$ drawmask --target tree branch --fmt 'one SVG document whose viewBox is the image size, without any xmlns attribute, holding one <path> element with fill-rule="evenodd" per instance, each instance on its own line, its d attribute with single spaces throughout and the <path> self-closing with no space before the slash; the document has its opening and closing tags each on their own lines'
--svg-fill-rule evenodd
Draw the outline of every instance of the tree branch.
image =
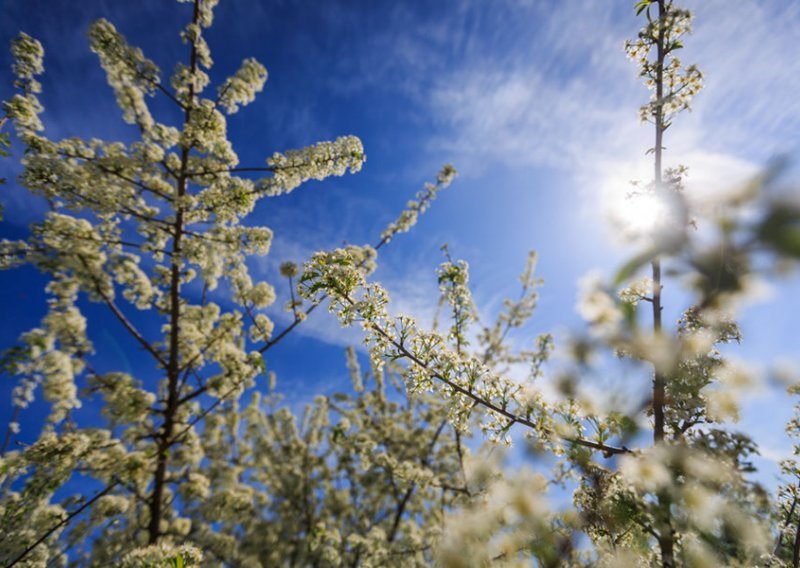
<svg viewBox="0 0 800 568">
<path fill-rule="evenodd" d="M 41 544 L 55 532 L 70 522 L 72 519 L 80 514 L 102 497 L 106 495 L 120 483 L 117 479 L 98 493 L 91 499 L 83 504 L 73 512 L 69 514 L 47 531 L 33 543 L 27 547 L 4 568 L 11 568 L 20 562 L 32 551 Z"/>
<path fill-rule="evenodd" d="M 538 426 L 528 419 L 513 413 L 487 400 L 480 397 L 473 392 L 461 386 L 444 376 L 431 369 L 413 353 L 408 350 L 403 344 L 395 339 L 378 325 L 370 323 L 370 327 L 392 344 L 402 355 L 416 365 L 423 369 L 432 377 L 437 379 L 445 384 L 453 390 L 492 411 L 533 430 L 541 430 Z M 600 451 L 607 457 L 614 455 L 633 453 L 630 449 L 624 446 L 620 447 L 610 446 L 603 443 L 576 437 L 570 437 L 558 435 L 562 440 L 581 446 Z M 354 304 L 349 297 L 344 297 L 348 302 Z"/>
<path fill-rule="evenodd" d="M 139 342 L 141 346 L 153 356 L 160 364 L 166 368 L 166 362 L 161 356 L 141 334 L 133 325 L 119 308 L 102 290 L 99 283 L 93 275 L 89 275 L 95 287 L 95 291 L 105 302 L 112 312 L 132 336 Z M 81 262 L 88 271 L 89 268 L 84 258 L 79 256 Z"/>
</svg>

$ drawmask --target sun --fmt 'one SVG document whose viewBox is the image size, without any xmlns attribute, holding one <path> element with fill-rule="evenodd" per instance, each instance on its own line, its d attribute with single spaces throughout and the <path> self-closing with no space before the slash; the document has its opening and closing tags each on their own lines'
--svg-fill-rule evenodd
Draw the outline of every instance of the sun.
<svg viewBox="0 0 800 568">
<path fill-rule="evenodd" d="M 671 215 L 670 209 L 663 199 L 650 192 L 638 192 L 627 195 L 614 204 L 612 215 L 615 222 L 619 224 L 619 228 L 625 233 L 635 237 L 652 235 L 669 222 Z"/>
<path fill-rule="evenodd" d="M 685 205 L 678 193 L 667 189 L 658 192 L 652 183 L 630 181 L 640 179 L 645 179 L 649 171 L 634 164 L 630 164 L 600 177 L 597 205 L 614 241 L 622 244 L 667 238 L 677 229 L 684 226 L 683 220 Z"/>
</svg>

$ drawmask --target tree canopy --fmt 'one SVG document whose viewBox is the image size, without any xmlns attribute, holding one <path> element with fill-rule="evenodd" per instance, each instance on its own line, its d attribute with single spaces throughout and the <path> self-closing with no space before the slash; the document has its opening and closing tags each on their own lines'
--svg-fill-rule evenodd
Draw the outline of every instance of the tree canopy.
<svg viewBox="0 0 800 568">
<path fill-rule="evenodd" d="M 1 138 L 23 148 L 17 182 L 48 208 L 23 240 L 0 240 L 0 269 L 31 267 L 46 276 L 47 310 L 39 325 L 23 333 L 1 358 L 4 379 L 14 380 L 13 405 L 0 460 L 0 558 L 4 566 L 467 566 L 800 566 L 800 511 L 797 506 L 798 464 L 784 461 L 785 484 L 772 496 L 754 476 L 755 441 L 733 424 L 741 388 L 776 377 L 775 368 L 751 372 L 729 355 L 742 338 L 734 314 L 757 276 L 775 278 L 792 269 L 800 254 L 800 207 L 779 162 L 725 197 L 714 214 L 694 211 L 683 184 L 687 166 L 669 164 L 665 141 L 703 86 L 703 72 L 678 58 L 692 24 L 692 13 L 669 0 L 641 0 L 632 7 L 644 26 L 624 47 L 651 95 L 638 114 L 654 134 L 651 148 L 631 148 L 652 158 L 652 178 L 634 183 L 628 197 L 642 215 L 656 209 L 652 222 L 621 228 L 636 251 L 611 279 L 584 279 L 578 308 L 587 325 L 567 338 L 561 361 L 553 361 L 554 335 L 545 332 L 515 343 L 537 308 L 541 285 L 532 251 L 519 279 L 520 291 L 488 319 L 471 294 L 469 265 L 445 244 L 442 262 L 431 276 L 439 286 L 439 314 L 431 327 L 393 308 L 388 290 L 373 278 L 380 252 L 411 229 L 458 174 L 446 164 L 371 243 L 318 251 L 301 264 L 281 263 L 279 284 L 253 277 L 253 259 L 269 255 L 274 233 L 253 215 L 257 203 L 291 193 L 310 181 L 358 173 L 367 158 L 359 137 L 350 135 L 266 155 L 262 164 L 242 164 L 228 134 L 228 121 L 262 91 L 268 78 L 266 67 L 249 57 L 233 75 L 211 88 L 211 51 L 206 39 L 217 0 L 185 1 L 188 22 L 180 34 L 188 55 L 168 77 L 106 19 L 97 20 L 89 31 L 90 49 L 97 55 L 124 119 L 137 134 L 132 142 L 47 137 L 40 99 L 44 52 L 38 40 L 21 32 L 12 44 L 16 93 L 2 107 L 15 136 Z M 364 342 L 342 357 L 352 388 L 339 394 L 321 393 L 300 412 L 283 400 L 265 356 L 322 305 L 342 327 L 358 327 Z M 148 371 L 137 374 L 98 358 L 86 303 L 103 306 Z M 625 365 L 648 385 L 646 398 L 610 409 L 586 396 L 579 386 L 595 373 L 613 372 Z M 15 445 L 21 417 L 37 399 L 47 402 L 32 444 Z M 275 285 L 289 288 L 288 323 L 279 325 L 264 311 L 276 301 Z M 663 321 L 663 305 L 689 298 L 677 323 Z M 663 290 L 667 278 L 684 283 L 686 292 L 671 299 Z M 502 457 L 510 445 L 530 448 L 530 458 Z M 171 112 L 160 112 L 155 100 L 168 102 Z M 796 419 L 786 433 L 796 436 Z"/>
</svg>

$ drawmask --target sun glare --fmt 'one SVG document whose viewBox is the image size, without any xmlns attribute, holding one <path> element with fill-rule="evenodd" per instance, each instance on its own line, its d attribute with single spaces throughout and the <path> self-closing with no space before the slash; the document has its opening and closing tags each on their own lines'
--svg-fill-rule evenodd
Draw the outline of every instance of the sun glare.
<svg viewBox="0 0 800 568">
<path fill-rule="evenodd" d="M 658 227 L 664 224 L 669 216 L 668 208 L 664 202 L 651 193 L 637 193 L 626 197 L 618 202 L 613 212 L 614 220 L 619 223 L 621 229 L 625 232 L 637 236 L 652 234 L 657 231 Z"/>
</svg>

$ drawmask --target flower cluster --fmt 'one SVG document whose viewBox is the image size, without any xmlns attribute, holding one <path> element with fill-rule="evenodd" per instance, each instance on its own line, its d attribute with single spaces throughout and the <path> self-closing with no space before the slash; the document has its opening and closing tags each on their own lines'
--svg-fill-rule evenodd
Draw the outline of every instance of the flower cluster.
<svg viewBox="0 0 800 568">
<path fill-rule="evenodd" d="M 354 173 L 360 171 L 366 157 L 360 140 L 354 136 L 343 136 L 332 142 L 321 142 L 301 150 L 291 150 L 284 153 L 276 153 L 266 161 L 274 173 L 273 177 L 260 181 L 258 189 L 270 195 L 278 195 L 290 192 L 303 183 L 311 179 L 320 180 L 330 176 L 340 176 L 347 172 Z"/>
<path fill-rule="evenodd" d="M 455 262 L 449 261 L 441 264 L 437 270 L 438 281 L 443 300 L 452 308 L 452 324 L 447 338 L 454 343 L 458 352 L 469 343 L 465 334 L 470 324 L 477 320 L 477 314 L 468 285 L 469 276 L 467 263 L 462 260 Z"/>
<path fill-rule="evenodd" d="M 359 385 L 355 393 L 316 397 L 299 416 L 280 405 L 276 394 L 265 399 L 257 393 L 245 408 L 232 410 L 227 421 L 218 416 L 208 421 L 203 447 L 209 459 L 203 477 L 215 487 L 216 497 L 192 502 L 193 538 L 220 561 L 243 566 L 274 565 L 293 557 L 298 564 L 340 565 L 358 563 L 373 566 L 393 564 L 401 557 L 410 565 L 430 564 L 441 530 L 444 509 L 464 500 L 463 464 L 454 458 L 458 443 L 441 418 L 443 401 L 424 395 L 414 399 L 398 398 L 399 389 L 386 390 L 394 382 L 393 370 L 385 368 L 362 372 L 354 351 L 347 355 L 354 381 Z M 230 532 L 216 529 L 221 523 L 230 528 Z"/>
<path fill-rule="evenodd" d="M 305 265 L 299 288 L 301 296 L 315 303 L 325 296 L 330 297 L 330 310 L 336 314 L 342 324 L 348 326 L 358 322 L 366 333 L 364 341 L 369 349 L 374 364 L 379 367 L 386 361 L 406 360 L 409 364 L 402 373 L 410 393 L 435 391 L 447 401 L 449 418 L 457 428 L 466 428 L 476 404 L 489 412 L 480 427 L 495 440 L 509 444 L 508 429 L 515 424 L 526 426 L 533 437 L 545 443 L 553 442 L 559 449 L 564 442 L 580 442 L 583 428 L 574 414 L 579 409 L 570 405 L 561 409 L 552 408 L 536 390 L 496 373 L 478 357 L 450 349 L 445 339 L 439 334 L 422 330 L 412 318 L 407 316 L 391 317 L 387 309 L 389 298 L 387 292 L 378 284 L 366 282 L 365 275 L 343 249 L 329 253 L 318 253 Z M 567 421 L 560 425 L 552 417 L 559 412 Z M 541 348 L 547 353 L 547 341 Z"/>
<path fill-rule="evenodd" d="M 145 101 L 145 96 L 153 93 L 155 86 L 159 81 L 160 70 L 153 62 L 145 57 L 141 49 L 130 46 L 111 23 L 101 18 L 90 27 L 89 35 L 92 51 L 98 54 L 101 64 L 116 95 L 118 104 L 123 111 L 123 118 L 130 123 L 136 123 L 148 130 L 153 124 L 153 120 Z"/>
<path fill-rule="evenodd" d="M 41 91 L 41 85 L 36 81 L 35 77 L 44 71 L 43 62 L 44 51 L 40 43 L 36 40 L 23 32 L 22 32 L 11 42 L 11 53 L 14 59 L 12 69 L 14 74 L 17 78 L 15 82 L 16 87 L 29 92 L 37 93 Z"/>
<path fill-rule="evenodd" d="M 175 546 L 164 542 L 159 544 L 133 550 L 123 557 L 120 564 L 120 568 L 171 568 L 178 566 L 189 568 L 196 568 L 200 566 L 203 559 L 203 554 L 199 549 L 191 545 Z"/>
<path fill-rule="evenodd" d="M 71 499 L 62 507 L 54 506 L 78 473 L 108 486 L 84 521 L 76 522 L 27 554 L 33 564 L 58 560 L 57 538 L 76 543 L 76 555 L 85 554 L 99 564 L 129 566 L 201 562 L 197 555 L 171 547 L 194 532 L 192 520 L 182 514 L 194 499 L 207 499 L 235 518 L 242 503 L 254 496 L 247 482 L 212 492 L 209 471 L 198 471 L 208 456 L 203 442 L 215 429 L 202 424 L 218 410 L 227 411 L 267 368 L 258 350 L 272 337 L 274 323 L 264 311 L 276 300 L 272 284 L 253 280 L 247 260 L 268 253 L 273 236 L 269 228 L 244 224 L 259 199 L 291 191 L 306 181 L 358 171 L 365 160 L 361 141 L 352 136 L 272 155 L 266 167 L 237 169 L 240 160 L 227 137 L 226 117 L 252 101 L 266 83 L 266 69 L 253 59 L 246 59 L 232 77 L 217 87 L 214 99 L 202 96 L 210 83 L 211 51 L 202 34 L 212 21 L 216 0 L 194 0 L 193 19 L 180 34 L 192 54 L 186 64 L 178 64 L 168 84 L 162 82 L 160 69 L 106 20 L 96 21 L 89 30 L 90 49 L 97 54 L 126 122 L 138 125 L 141 139 L 125 143 L 73 137 L 54 142 L 41 135 L 38 73 L 43 72 L 41 44 L 23 33 L 12 45 L 18 94 L 3 105 L 25 147 L 20 183 L 33 194 L 46 199 L 50 209 L 25 241 L 0 243 L 0 269 L 26 264 L 39 269 L 50 281 L 48 310 L 38 327 L 22 335 L 18 345 L 2 358 L 3 369 L 16 377 L 12 400 L 21 410 L 41 396 L 50 410 L 37 449 L 53 435 L 69 449 L 61 433 L 74 431 L 88 439 L 74 459 L 59 455 L 58 472 L 33 459 L 32 451 L 3 464 L 4 485 L 0 491 L 0 511 L 11 512 L 10 503 L 38 503 L 25 509 L 38 522 L 14 545 L 2 540 L 0 558 L 8 560 L 70 512 Z M 78 302 L 87 299 L 105 306 L 115 323 L 111 333 L 122 333 L 143 355 L 140 361 L 95 356 Z M 165 95 L 183 119 L 178 125 L 160 124 L 150 112 L 147 97 Z M 80 410 L 84 399 L 98 396 L 108 427 L 87 428 Z M 375 250 L 351 249 L 364 271 L 375 269 Z M 143 327 L 136 310 L 147 310 L 159 325 Z M 237 175 L 242 170 L 269 171 L 260 181 Z M 221 285 L 232 301 L 211 302 Z M 144 541 L 158 542 L 157 546 L 132 552 L 132 547 Z M 8 429 L 10 441 L 20 428 L 18 420 Z M 103 539 L 89 537 L 103 526 Z"/>
<path fill-rule="evenodd" d="M 646 86 L 654 92 L 649 103 L 640 108 L 640 117 L 642 121 L 661 121 L 667 126 L 671 117 L 685 109 L 689 109 L 693 98 L 703 87 L 703 75 L 695 65 L 684 66 L 674 52 L 683 47 L 681 37 L 691 32 L 691 13 L 687 10 L 675 7 L 672 2 L 665 2 L 664 12 L 657 17 L 651 15 L 649 6 L 652 2 L 646 2 L 648 6 L 647 13 L 648 24 L 640 31 L 637 39 L 625 41 L 625 49 L 629 58 L 638 64 L 640 76 L 644 78 Z M 658 50 L 659 43 L 663 46 Z"/>
<path fill-rule="evenodd" d="M 218 104 L 225 108 L 229 115 L 237 112 L 239 108 L 252 102 L 257 94 L 262 90 L 268 76 L 266 68 L 253 58 L 249 58 L 244 60 L 239 70 L 219 88 Z"/>
<path fill-rule="evenodd" d="M 22 94 L 17 94 L 8 101 L 3 103 L 3 110 L 12 121 L 23 139 L 27 139 L 44 128 L 38 116 L 44 110 L 35 95 L 41 91 L 41 85 L 35 77 L 43 72 L 43 58 L 44 52 L 40 42 L 21 32 L 12 42 L 11 49 L 14 59 L 13 70 L 16 77 L 15 86 L 22 90 Z"/>
<path fill-rule="evenodd" d="M 576 308 L 578 312 L 589 324 L 593 332 L 599 336 L 606 337 L 612 337 L 618 333 L 619 327 L 623 320 L 623 314 L 620 310 L 617 302 L 611 293 L 605 288 L 602 277 L 596 273 L 590 273 L 581 280 L 579 298 Z"/>
<path fill-rule="evenodd" d="M 438 174 L 436 179 L 436 183 L 426 183 L 423 190 L 417 193 L 416 200 L 410 200 L 407 204 L 407 208 L 403 211 L 395 222 L 391 223 L 381 235 L 382 242 L 389 242 L 396 234 L 409 231 L 417 222 L 419 215 L 427 210 L 431 203 L 436 197 L 440 190 L 446 188 L 450 185 L 456 174 L 456 170 L 453 166 L 448 164 L 443 167 Z"/>
<path fill-rule="evenodd" d="M 40 396 L 50 412 L 37 438 L 0 456 L 0 559 L 7 564 L 39 539 L 23 562 L 41 566 L 89 558 L 96 565 L 153 566 L 394 565 L 532 564 L 545 566 L 758 565 L 767 549 L 765 493 L 747 477 L 755 447 L 748 437 L 718 423 L 736 412 L 736 394 L 756 376 L 723 359 L 717 344 L 739 340 L 738 329 L 722 315 L 729 300 L 744 290 L 743 269 L 754 242 L 781 255 L 797 259 L 797 209 L 773 206 L 745 239 L 734 224 L 720 225 L 725 255 L 685 253 L 699 302 L 681 318 L 676 335 L 638 330 L 634 307 L 660 293 L 659 282 L 635 281 L 618 294 L 596 278 L 586 281 L 578 310 L 590 321 L 591 338 L 574 344 L 573 357 L 551 382 L 542 377 L 554 343 L 549 333 L 536 337 L 529 348 L 513 349 L 508 337 L 529 321 L 538 300 L 534 253 L 529 255 L 518 300 L 505 300 L 494 322 L 475 335 L 479 315 L 470 292 L 467 263 L 448 257 L 437 272 L 442 299 L 452 310 L 447 334 L 424 330 L 413 317 L 391 315 L 387 290 L 366 278 L 376 269 L 376 249 L 412 227 L 456 172 L 446 165 L 382 234 L 377 248 L 352 246 L 316 254 L 302 268 L 286 262 L 279 269 L 310 306 L 304 313 L 293 294 L 289 306 L 295 320 L 277 334 L 267 308 L 276 301 L 274 288 L 250 274 L 250 257 L 269 253 L 272 231 L 244 223 L 259 199 L 288 193 L 307 181 L 359 171 L 365 159 L 361 142 L 352 136 L 271 155 L 265 167 L 243 167 L 227 136 L 227 116 L 253 100 L 268 78 L 265 68 L 250 58 L 207 99 L 212 58 L 202 32 L 211 24 L 216 0 L 194 0 L 193 18 L 180 35 L 193 55 L 162 85 L 158 68 L 103 19 L 91 28 L 90 38 L 126 120 L 139 126 L 141 140 L 129 143 L 72 138 L 55 142 L 39 135 L 41 45 L 24 34 L 12 45 L 19 93 L 4 106 L 26 148 L 20 183 L 51 208 L 25 241 L 0 243 L 0 269 L 28 263 L 49 278 L 47 315 L 2 358 L 3 369 L 15 377 L 14 404 L 22 410 Z M 342 325 L 361 325 L 372 365 L 364 372 L 355 348 L 346 352 L 352 392 L 316 398 L 299 412 L 281 402 L 262 354 L 326 298 Z M 664 89 L 644 110 L 664 128 L 700 88 L 701 74 L 673 56 L 689 26 L 689 14 L 666 0 L 658 20 L 648 16 L 656 1 L 640 0 L 649 23 L 628 49 L 650 86 Z M 647 362 L 664 381 L 663 405 L 634 399 L 635 410 L 596 411 L 604 405 L 578 390 L 578 379 L 592 376 L 590 352 L 610 347 L 627 360 Z M 559 460 L 550 478 L 524 471 L 502 473 L 488 459 L 500 450 L 471 452 L 464 440 L 482 428 L 489 442 L 510 444 L 513 426 L 527 429 L 532 450 L 549 452 Z M 141 356 L 135 361 L 95 356 L 80 301 L 98 302 Z M 781 492 L 787 515 L 779 523 L 778 557 L 787 556 L 785 541 L 797 538 L 797 486 Z M 146 96 L 163 94 L 176 104 L 183 122 L 174 126 L 156 122 L 146 104 Z M 553 511 L 545 498 L 549 484 L 575 480 L 574 511 Z M 658 444 L 642 450 L 625 447 L 658 409 L 663 428 Z M 83 419 L 97 396 L 107 426 Z M 70 495 L 76 477 L 98 486 L 94 494 Z M 666 171 L 666 183 L 678 190 L 684 170 Z M 653 259 L 638 257 L 621 282 Z M 676 558 L 671 563 L 660 544 L 671 538 Z M 138 310 L 147 310 L 160 325 L 143 325 Z M 799 476 L 797 464 L 786 462 L 786 473 Z M 253 171 L 269 172 L 262 179 L 243 178 Z M 621 456 L 604 467 L 595 459 Z"/>
<path fill-rule="evenodd" d="M 632 282 L 626 287 L 620 290 L 618 294 L 620 299 L 624 302 L 629 304 L 635 306 L 642 300 L 648 300 L 652 294 L 653 284 L 652 279 L 648 277 L 642 277 Z"/>
</svg>

